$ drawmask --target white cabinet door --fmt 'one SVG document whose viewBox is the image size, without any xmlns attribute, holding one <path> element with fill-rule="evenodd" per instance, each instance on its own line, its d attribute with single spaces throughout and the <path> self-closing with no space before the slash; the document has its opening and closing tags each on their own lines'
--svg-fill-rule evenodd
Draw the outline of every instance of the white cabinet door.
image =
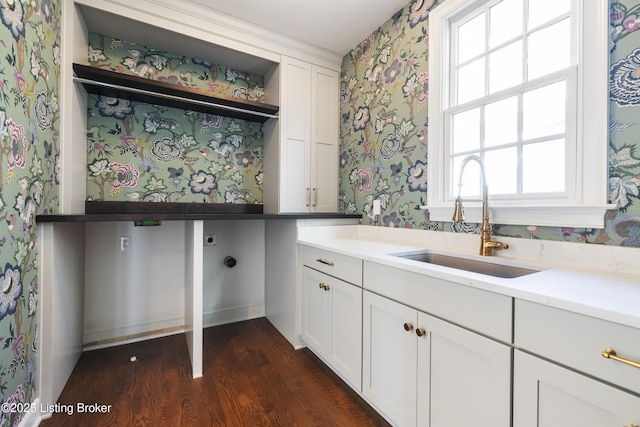
<svg viewBox="0 0 640 427">
<path fill-rule="evenodd" d="M 434 427 L 465 427 L 471 425 L 481 427 L 509 427 L 511 419 L 511 347 L 420 312 L 419 311 L 417 327 L 424 331 L 418 339 L 418 425 Z"/>
<path fill-rule="evenodd" d="M 280 104 L 280 144 L 277 163 L 270 165 L 267 172 L 273 175 L 279 174 L 278 184 L 279 212 L 337 212 L 338 184 L 339 116 L 339 72 L 331 70 L 291 58 L 283 57 L 280 66 L 281 99 Z M 266 193 L 273 195 L 272 191 Z"/>
<path fill-rule="evenodd" d="M 358 287 L 304 266 L 302 270 L 302 338 L 312 350 L 357 391 L 361 391 L 362 365 L 362 288 Z"/>
<path fill-rule="evenodd" d="M 416 426 L 417 346 L 415 330 L 417 319 L 417 311 L 411 308 L 375 294 L 365 291 L 363 297 L 363 395 L 394 424 L 402 426 Z"/>
<path fill-rule="evenodd" d="M 362 288 L 349 284 L 337 279 L 329 281 L 332 312 L 330 321 L 331 329 L 331 343 L 328 361 L 337 372 L 357 390 L 361 392 L 362 366 Z"/>
<path fill-rule="evenodd" d="M 311 177 L 310 173 L 311 153 L 311 64 L 290 58 L 283 57 L 281 68 L 281 121 L 280 159 L 277 165 L 279 170 L 268 171 L 273 174 L 279 173 L 279 186 L 280 212 L 308 212 L 310 208 L 311 192 Z"/>
<path fill-rule="evenodd" d="M 311 198 L 312 212 L 338 212 L 338 169 L 339 161 L 338 157 L 339 147 L 339 77 L 338 72 L 316 66 L 312 66 L 312 106 L 311 165 L 310 169 L 311 177 Z"/>
<path fill-rule="evenodd" d="M 545 427 L 568 426 L 593 427 L 620 427 L 640 425 L 640 398 L 636 396 L 523 352 L 516 350 L 514 362 L 514 427 Z"/>
<path fill-rule="evenodd" d="M 331 330 L 329 320 L 331 316 L 331 296 L 325 287 L 328 286 L 326 278 L 329 276 L 307 267 L 302 267 L 302 307 L 301 311 L 302 317 L 302 338 L 307 344 L 312 349 L 322 357 L 329 352 Z"/>
</svg>

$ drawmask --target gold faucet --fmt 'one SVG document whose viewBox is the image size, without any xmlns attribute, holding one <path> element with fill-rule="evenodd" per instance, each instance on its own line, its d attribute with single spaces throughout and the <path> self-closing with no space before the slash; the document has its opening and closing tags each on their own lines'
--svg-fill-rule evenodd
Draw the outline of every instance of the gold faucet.
<svg viewBox="0 0 640 427">
<path fill-rule="evenodd" d="M 491 240 L 491 227 L 489 219 L 488 192 L 488 187 L 486 183 L 486 178 L 483 164 L 479 156 L 475 155 L 469 155 L 463 159 L 460 171 L 458 183 L 459 190 L 455 203 L 455 208 L 452 221 L 456 222 L 460 222 L 464 221 L 464 217 L 461 197 L 462 177 L 465 167 L 469 161 L 476 161 L 480 166 L 483 187 L 482 202 L 482 215 L 481 238 L 480 255 L 485 256 L 492 256 L 494 250 L 499 250 L 508 249 L 508 244 L 494 241 Z"/>
</svg>

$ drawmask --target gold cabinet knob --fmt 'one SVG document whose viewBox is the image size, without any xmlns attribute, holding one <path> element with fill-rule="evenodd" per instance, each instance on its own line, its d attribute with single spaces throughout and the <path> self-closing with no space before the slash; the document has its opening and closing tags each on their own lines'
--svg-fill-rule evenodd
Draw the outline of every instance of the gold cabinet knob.
<svg viewBox="0 0 640 427">
<path fill-rule="evenodd" d="M 328 291 L 332 288 L 328 285 L 325 285 L 324 288 L 325 291 Z"/>
<path fill-rule="evenodd" d="M 405 324 L 404 322 L 404 327 L 405 331 L 411 331 L 413 328 L 413 324 L 410 322 L 406 322 Z"/>
<path fill-rule="evenodd" d="M 324 289 L 325 285 L 324 283 L 319 283 L 319 287 L 320 289 Z"/>
<path fill-rule="evenodd" d="M 426 330 L 423 328 L 417 328 L 415 332 L 418 337 L 422 337 L 422 336 L 426 335 Z"/>
</svg>

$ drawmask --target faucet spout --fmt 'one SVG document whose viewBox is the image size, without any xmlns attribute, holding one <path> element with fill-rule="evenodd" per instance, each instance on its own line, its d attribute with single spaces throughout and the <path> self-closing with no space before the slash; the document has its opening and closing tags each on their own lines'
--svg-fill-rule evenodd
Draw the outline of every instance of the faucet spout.
<svg viewBox="0 0 640 427">
<path fill-rule="evenodd" d="M 476 155 L 470 155 L 464 158 L 460 169 L 460 173 L 458 183 L 459 190 L 455 203 L 455 211 L 452 219 L 455 223 L 464 221 L 464 217 L 461 197 L 462 177 L 465 168 L 469 161 L 476 161 L 480 166 L 481 175 L 483 187 L 482 196 L 482 215 L 481 236 L 480 255 L 485 256 L 492 256 L 494 250 L 501 250 L 508 249 L 509 245 L 499 242 L 491 241 L 491 228 L 489 216 L 488 193 L 488 187 L 486 183 L 486 177 L 483 163 L 480 157 Z"/>
</svg>

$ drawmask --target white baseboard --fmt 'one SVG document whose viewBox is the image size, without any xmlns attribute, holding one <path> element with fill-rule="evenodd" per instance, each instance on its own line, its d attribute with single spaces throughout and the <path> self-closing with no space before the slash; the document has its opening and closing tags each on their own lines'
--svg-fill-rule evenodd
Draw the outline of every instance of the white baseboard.
<svg viewBox="0 0 640 427">
<path fill-rule="evenodd" d="M 36 398 L 31 405 L 32 408 L 37 408 L 37 411 L 27 411 L 22 419 L 18 425 L 20 427 L 35 427 L 39 425 L 41 421 L 51 416 L 51 414 L 40 414 L 40 398 Z"/>
<path fill-rule="evenodd" d="M 203 314 L 203 327 L 209 327 L 232 323 L 247 320 L 263 317 L 265 316 L 265 303 L 258 303 L 249 305 L 230 308 L 219 310 L 212 312 L 207 312 Z"/>
<path fill-rule="evenodd" d="M 185 321 L 184 317 L 181 317 L 121 326 L 92 331 L 85 331 L 83 335 L 83 350 L 90 350 L 118 345 L 184 332 L 184 327 Z"/>
<path fill-rule="evenodd" d="M 141 341 L 184 332 L 185 319 L 180 317 L 117 327 L 93 331 L 85 331 L 83 336 L 84 350 L 92 350 Z M 209 327 L 253 319 L 265 316 L 265 303 L 258 303 L 249 305 L 229 308 L 203 313 L 203 327 Z"/>
</svg>

